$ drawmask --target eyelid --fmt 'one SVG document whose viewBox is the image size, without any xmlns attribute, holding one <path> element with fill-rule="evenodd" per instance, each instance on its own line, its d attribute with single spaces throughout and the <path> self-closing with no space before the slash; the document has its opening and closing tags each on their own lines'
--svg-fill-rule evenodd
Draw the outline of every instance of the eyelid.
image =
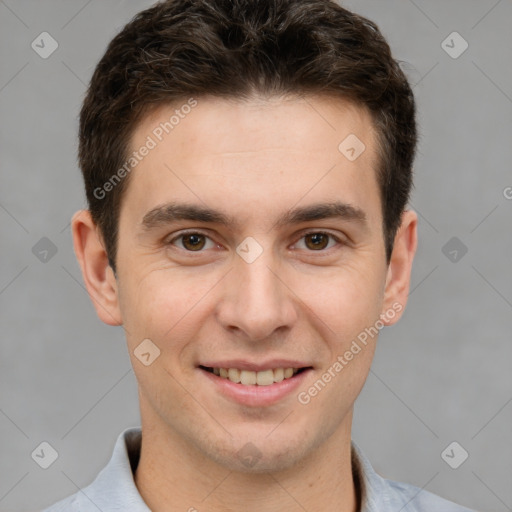
<svg viewBox="0 0 512 512">
<path fill-rule="evenodd" d="M 186 229 L 173 234 L 171 239 L 168 237 L 164 238 L 164 245 L 175 245 L 172 243 L 189 234 L 194 234 L 201 235 L 211 240 L 214 244 L 218 245 L 207 232 L 200 229 Z M 191 254 L 197 253 L 198 254 L 204 252 L 204 250 L 198 251 L 187 251 L 184 249 L 178 248 Z"/>
<path fill-rule="evenodd" d="M 298 242 L 308 235 L 315 234 L 322 234 L 328 236 L 336 242 L 337 242 L 337 246 L 347 245 L 348 243 L 347 239 L 331 232 L 327 230 L 319 229 L 307 229 L 299 234 Z M 312 250 L 306 251 L 310 253 L 328 254 L 332 250 L 337 248 L 335 246 L 328 249 L 324 249 L 316 251 Z"/>
<path fill-rule="evenodd" d="M 347 245 L 348 241 L 345 237 L 341 237 L 327 230 L 317 229 L 307 229 L 297 234 L 298 238 L 294 245 L 306 236 L 312 234 L 323 234 L 330 237 L 337 242 L 337 245 Z M 172 238 L 164 242 L 167 245 L 174 245 L 173 242 L 189 234 L 198 234 L 210 239 L 210 240 L 218 245 L 211 237 L 208 233 L 201 229 L 185 229 L 187 230 L 182 230 L 174 234 Z M 336 247 L 330 247 L 332 248 L 315 251 L 314 250 L 306 251 L 313 253 L 326 253 L 335 248 Z M 200 254 L 204 252 L 204 250 L 196 251 L 187 251 L 183 248 L 182 250 L 191 254 Z"/>
</svg>

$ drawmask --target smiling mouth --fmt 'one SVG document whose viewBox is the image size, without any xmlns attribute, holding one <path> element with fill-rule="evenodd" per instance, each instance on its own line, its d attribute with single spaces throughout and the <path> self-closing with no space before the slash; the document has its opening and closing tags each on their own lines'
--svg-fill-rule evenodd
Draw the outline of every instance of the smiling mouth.
<svg viewBox="0 0 512 512">
<path fill-rule="evenodd" d="M 246 386 L 267 386 L 287 380 L 304 371 L 313 367 L 293 368 L 281 368 L 269 369 L 261 371 L 241 370 L 234 368 L 213 368 L 200 365 L 199 368 L 215 375 L 221 378 L 229 380 L 234 383 L 240 384 Z"/>
</svg>

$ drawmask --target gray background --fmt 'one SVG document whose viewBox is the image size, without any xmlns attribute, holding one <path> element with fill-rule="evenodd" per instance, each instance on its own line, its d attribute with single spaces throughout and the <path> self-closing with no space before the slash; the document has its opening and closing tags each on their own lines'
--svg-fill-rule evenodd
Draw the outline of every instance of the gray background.
<svg viewBox="0 0 512 512">
<path fill-rule="evenodd" d="M 413 272 L 409 304 L 401 322 L 382 331 L 372 371 L 356 406 L 353 437 L 382 476 L 416 485 L 480 511 L 512 511 L 512 339 L 512 199 L 512 129 L 512 0 L 351 0 L 342 4 L 376 21 L 413 84 L 418 101 L 421 138 L 411 207 L 419 213 L 419 245 Z M 0 0 L 0 211 L 1 231 L 0 308 L 3 335 L 0 362 L 0 510 L 14 512 L 40 509 L 90 483 L 110 457 L 116 436 L 126 427 L 139 424 L 137 389 L 121 329 L 100 323 L 85 290 L 73 252 L 69 221 L 74 211 L 85 206 L 80 174 L 76 162 L 77 115 L 87 82 L 108 41 L 137 12 L 153 3 L 149 1 Z M 58 459 L 45 471 L 35 463 L 30 454 L 44 440 L 58 451 Z M 48 59 L 42 59 L 30 46 L 42 31 L 48 31 L 60 46 Z M 454 440 L 470 454 L 458 470 L 449 467 L 440 454 Z M 440 45 L 455 30 L 470 44 L 467 50 L 455 60 Z M 31 250 L 43 236 L 53 241 L 58 253 L 41 262 Z M 451 237 L 457 237 L 456 246 L 442 250 Z M 448 42 L 457 51 L 461 41 Z M 469 251 L 461 257 L 462 243 Z"/>
</svg>

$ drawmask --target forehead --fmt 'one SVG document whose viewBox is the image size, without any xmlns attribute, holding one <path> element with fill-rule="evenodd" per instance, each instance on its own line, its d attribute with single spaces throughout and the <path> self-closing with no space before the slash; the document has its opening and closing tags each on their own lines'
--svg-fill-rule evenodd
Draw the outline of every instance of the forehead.
<svg viewBox="0 0 512 512">
<path fill-rule="evenodd" d="M 216 208 L 230 206 L 238 211 L 230 212 L 240 219 L 246 217 L 249 204 L 266 210 L 281 210 L 299 203 L 343 200 L 346 204 L 362 205 L 369 200 L 381 202 L 376 180 L 377 155 L 375 130 L 370 115 L 365 109 L 337 98 L 319 96 L 301 97 L 243 100 L 200 97 L 157 107 L 144 117 L 133 133 L 130 151 L 137 152 L 145 146 L 151 147 L 132 171 L 121 210 L 138 211 L 139 216 L 160 204 L 181 199 L 187 202 L 203 203 Z M 380 209 L 378 205 L 368 216 L 378 216 Z"/>
<path fill-rule="evenodd" d="M 374 125 L 369 111 L 364 107 L 334 96 L 290 96 L 264 98 L 256 96 L 249 100 L 208 96 L 184 99 L 171 104 L 152 107 L 135 128 L 131 142 L 134 149 L 150 134 L 157 144 L 173 141 L 177 144 L 186 140 L 189 146 L 200 152 L 209 154 L 234 151 L 259 151 L 274 147 L 286 147 L 303 152 L 323 148 L 330 151 L 338 149 L 339 138 L 349 134 L 358 135 L 367 148 L 375 143 Z M 275 133 L 282 128 L 286 129 L 279 132 L 279 139 L 275 140 Z"/>
</svg>

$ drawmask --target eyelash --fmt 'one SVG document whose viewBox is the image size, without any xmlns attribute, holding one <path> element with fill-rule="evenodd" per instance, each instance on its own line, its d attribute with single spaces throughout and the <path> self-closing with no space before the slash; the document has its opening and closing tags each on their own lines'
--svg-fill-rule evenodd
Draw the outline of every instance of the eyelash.
<svg viewBox="0 0 512 512">
<path fill-rule="evenodd" d="M 346 243 L 338 237 L 333 234 L 329 232 L 313 230 L 301 234 L 300 240 L 308 236 L 308 235 L 317 234 L 325 235 L 332 239 L 338 243 L 338 245 L 346 245 Z M 173 238 L 166 242 L 166 245 L 175 245 L 172 243 L 187 235 L 200 235 L 211 240 L 210 236 L 200 231 L 194 230 L 190 230 L 188 231 L 183 231 Z M 313 253 L 326 253 L 335 247 L 333 247 L 326 249 L 320 249 L 317 251 L 312 250 L 308 250 L 308 252 Z M 205 252 L 204 249 L 197 251 L 190 251 L 186 249 L 178 248 L 188 253 L 193 255 L 194 253 L 201 254 Z"/>
</svg>

